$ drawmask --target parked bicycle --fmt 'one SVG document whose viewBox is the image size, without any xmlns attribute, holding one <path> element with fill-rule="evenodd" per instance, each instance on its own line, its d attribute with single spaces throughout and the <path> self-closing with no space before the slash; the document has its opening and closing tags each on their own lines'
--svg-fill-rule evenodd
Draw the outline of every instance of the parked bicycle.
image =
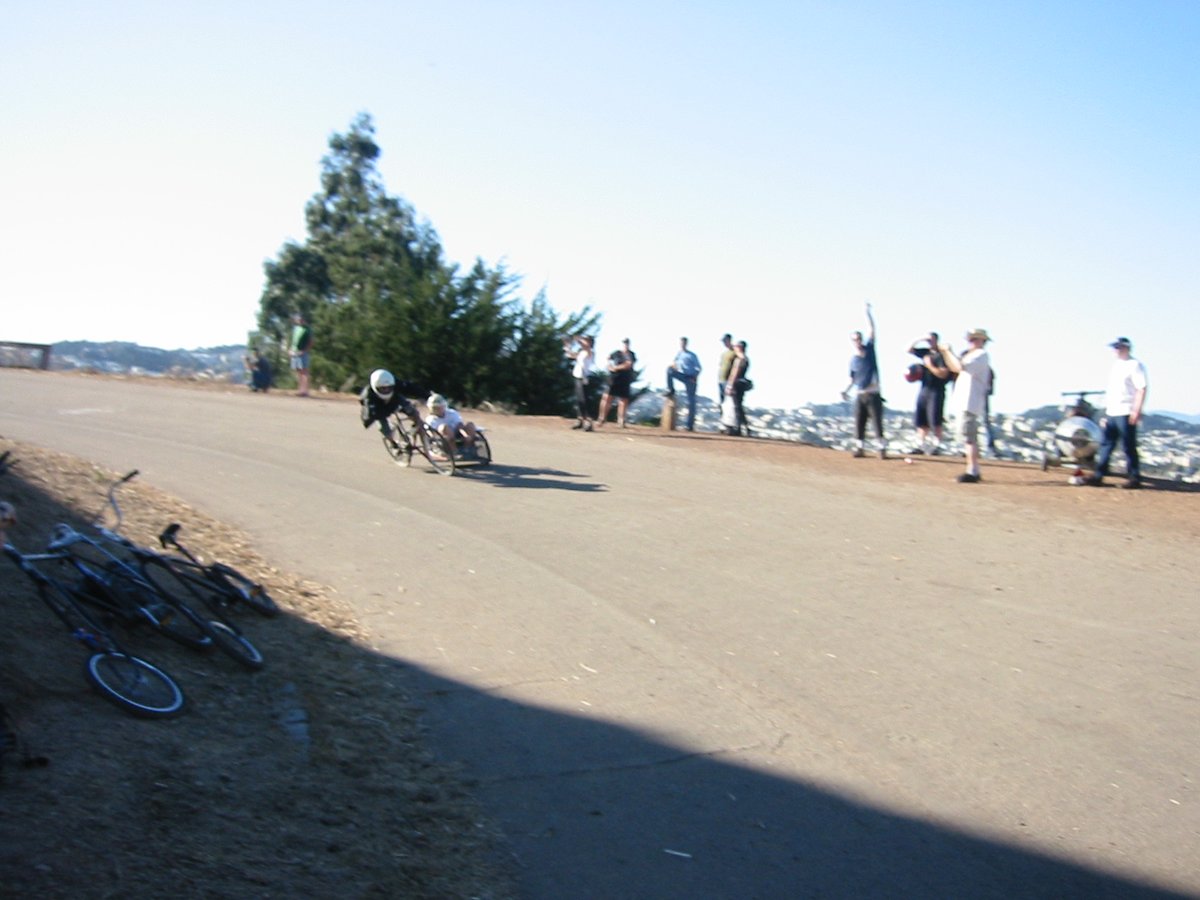
<svg viewBox="0 0 1200 900">
<path fill-rule="evenodd" d="M 182 527 L 179 523 L 171 523 L 159 536 L 160 545 L 165 549 L 172 549 L 180 554 L 180 558 L 170 557 L 172 565 L 184 571 L 190 571 L 201 575 L 222 591 L 228 604 L 233 607 L 244 605 L 265 617 L 276 617 L 279 613 L 279 607 L 262 584 L 253 580 L 231 566 L 220 562 L 206 563 L 179 541 L 178 534 Z"/>
<path fill-rule="evenodd" d="M 138 470 L 133 470 L 110 485 L 107 494 L 109 504 L 115 515 L 115 528 L 109 529 L 97 521 L 94 526 L 102 540 L 123 550 L 129 564 L 164 598 L 181 609 L 192 610 L 202 606 L 208 617 L 201 617 L 202 628 L 215 647 L 245 667 L 254 670 L 262 668 L 264 657 L 228 613 L 235 595 L 227 589 L 228 579 L 219 581 L 209 575 L 207 568 L 193 561 L 162 553 L 138 544 L 120 533 L 123 515 L 116 497 L 117 489 L 137 476 Z M 255 602 L 263 606 L 260 596 Z M 168 528 L 164 535 L 172 531 Z"/>
<path fill-rule="evenodd" d="M 88 653 L 84 670 L 87 681 L 104 697 L 132 714 L 147 717 L 163 717 L 175 715 L 183 709 L 185 701 L 182 690 L 172 677 L 155 665 L 126 651 L 102 621 L 90 609 L 90 601 L 85 596 L 87 582 L 72 583 L 50 574 L 47 569 L 53 567 L 61 571 L 74 571 L 69 553 L 62 549 L 25 555 L 7 540 L 6 529 L 16 523 L 15 511 L 10 504 L 0 502 L 0 540 L 5 555 L 30 579 L 40 599 L 61 622 L 72 636 Z"/>
</svg>

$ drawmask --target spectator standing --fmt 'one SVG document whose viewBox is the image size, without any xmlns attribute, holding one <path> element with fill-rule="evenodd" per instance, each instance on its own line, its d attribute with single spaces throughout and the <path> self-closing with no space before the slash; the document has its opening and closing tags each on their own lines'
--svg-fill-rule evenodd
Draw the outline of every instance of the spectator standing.
<svg viewBox="0 0 1200 900">
<path fill-rule="evenodd" d="M 722 404 L 725 396 L 726 387 L 732 365 L 736 355 L 734 348 L 731 334 L 727 333 L 722 336 L 721 341 L 724 348 L 719 362 L 718 405 Z"/>
<path fill-rule="evenodd" d="M 675 394 L 674 384 L 676 380 L 682 381 L 685 388 L 688 407 L 686 426 L 687 431 L 694 431 L 698 375 L 701 371 L 701 364 L 696 354 L 688 349 L 688 337 L 680 337 L 680 348 L 667 372 L 667 396 L 673 398 Z"/>
<path fill-rule="evenodd" d="M 630 349 L 630 338 L 624 338 L 621 347 L 610 354 L 607 366 L 609 382 L 601 400 L 597 423 L 597 427 L 603 426 L 606 422 L 612 399 L 617 399 L 618 420 L 622 428 L 627 427 L 627 412 L 630 400 L 636 361 L 636 354 Z"/>
<path fill-rule="evenodd" d="M 578 421 L 572 428 L 578 430 L 591 431 L 593 427 L 587 393 L 588 380 L 593 367 L 594 355 L 592 338 L 586 335 L 577 335 L 573 342 L 570 338 L 565 338 L 563 343 L 565 355 L 574 361 L 572 374 L 575 381 L 575 392 Z"/>
<path fill-rule="evenodd" d="M 293 317 L 293 326 L 289 351 L 291 369 L 296 373 L 298 387 L 297 392 L 298 396 L 304 397 L 309 395 L 309 377 L 310 357 L 313 338 L 312 330 L 301 313 L 297 312 Z"/>
<path fill-rule="evenodd" d="M 856 393 L 854 399 L 856 446 L 852 456 L 859 458 L 865 456 L 865 435 L 868 416 L 873 420 L 879 444 L 879 459 L 886 459 L 886 445 L 883 428 L 883 399 L 881 395 L 875 345 L 876 330 L 871 304 L 867 302 L 865 308 L 869 329 L 865 339 L 862 331 L 854 331 L 851 336 L 854 352 L 850 360 L 849 373 L 850 380 L 842 395 L 844 400 L 849 400 L 851 389 Z"/>
<path fill-rule="evenodd" d="M 935 437 L 930 451 L 934 456 L 940 453 L 944 427 L 944 409 L 945 391 L 951 374 L 938 347 L 940 340 L 937 332 L 930 332 L 927 338 L 915 342 L 908 351 L 921 359 L 918 373 L 921 386 L 918 393 L 914 422 L 920 444 L 912 453 L 919 454 L 925 453 L 930 433 Z"/>
<path fill-rule="evenodd" d="M 1097 457 L 1095 472 L 1086 482 L 1099 487 L 1108 473 L 1110 458 L 1119 440 L 1127 462 L 1127 479 L 1119 486 L 1129 489 L 1141 488 L 1140 464 L 1137 446 L 1137 427 L 1141 420 L 1148 386 L 1147 372 L 1144 364 L 1131 355 L 1132 343 L 1127 337 L 1119 337 L 1109 345 L 1115 351 L 1117 358 L 1111 370 L 1106 393 L 1105 418 L 1102 423 L 1103 437 Z"/>
<path fill-rule="evenodd" d="M 981 480 L 979 434 L 986 412 L 992 372 L 986 346 L 990 339 L 985 329 L 975 329 L 965 336 L 971 347 L 960 357 L 945 343 L 939 347 L 951 372 L 957 375 L 953 396 L 953 404 L 958 420 L 959 432 L 966 449 L 966 471 L 958 476 L 959 483 L 976 483 Z"/>
<path fill-rule="evenodd" d="M 731 364 L 728 379 L 725 386 L 725 395 L 732 398 L 735 412 L 735 425 L 728 430 L 728 434 L 739 435 L 752 436 L 746 417 L 743 404 L 745 392 L 753 386 L 748 377 L 750 361 L 746 353 L 747 343 L 739 340 L 734 346 L 734 358 Z"/>
</svg>

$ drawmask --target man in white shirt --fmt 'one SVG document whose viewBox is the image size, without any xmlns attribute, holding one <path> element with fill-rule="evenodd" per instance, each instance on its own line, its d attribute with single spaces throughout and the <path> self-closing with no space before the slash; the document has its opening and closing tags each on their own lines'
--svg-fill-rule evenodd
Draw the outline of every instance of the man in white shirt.
<svg viewBox="0 0 1200 900">
<path fill-rule="evenodd" d="M 1129 489 L 1141 488 L 1140 467 L 1137 446 L 1137 426 L 1141 419 L 1148 385 L 1147 373 L 1144 364 L 1131 356 L 1132 342 L 1126 337 L 1120 337 L 1109 345 L 1114 349 L 1117 358 L 1111 370 L 1106 395 L 1106 418 L 1102 421 L 1103 439 L 1097 456 L 1095 472 L 1086 483 L 1099 486 L 1108 472 L 1111 455 L 1119 439 L 1127 460 L 1127 479 L 1119 486 Z"/>
<path fill-rule="evenodd" d="M 956 478 L 961 483 L 976 483 L 981 480 L 980 465 L 979 429 L 985 418 L 992 373 L 989 356 L 985 348 L 990 339 L 985 329 L 975 329 L 965 336 L 971 346 L 960 358 L 947 343 L 939 344 L 947 368 L 957 375 L 952 400 L 952 408 L 956 411 L 959 433 L 966 449 L 966 471 Z"/>
</svg>

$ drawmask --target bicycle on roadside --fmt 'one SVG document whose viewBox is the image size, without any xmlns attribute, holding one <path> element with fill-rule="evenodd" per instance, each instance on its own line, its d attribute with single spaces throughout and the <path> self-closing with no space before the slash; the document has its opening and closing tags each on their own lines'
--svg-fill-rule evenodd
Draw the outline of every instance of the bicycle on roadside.
<svg viewBox="0 0 1200 900">
<path fill-rule="evenodd" d="M 94 523 L 101 540 L 117 547 L 125 554 L 125 561 L 163 597 L 173 605 L 186 610 L 205 609 L 205 616 L 199 617 L 202 629 L 215 647 L 246 668 L 256 670 L 264 666 L 264 657 L 227 612 L 235 600 L 243 596 L 231 589 L 233 583 L 224 571 L 219 579 L 210 573 L 210 568 L 195 561 L 159 552 L 139 544 L 119 532 L 124 517 L 116 497 L 117 489 L 137 476 L 138 470 L 133 470 L 110 485 L 108 491 L 108 504 L 115 513 L 116 523 L 113 529 Z M 273 602 L 261 591 L 254 599 L 254 609 L 275 609 Z M 164 542 L 164 536 L 179 528 L 177 524 L 170 527 L 160 535 L 160 542 Z M 228 572 L 242 577 L 231 568 L 226 567 Z"/>
<path fill-rule="evenodd" d="M 130 653 L 119 643 L 105 623 L 91 611 L 91 604 L 85 594 L 87 582 L 70 582 L 51 574 L 47 569 L 70 572 L 78 571 L 70 564 L 70 554 L 63 549 L 49 550 L 44 553 L 24 554 L 8 541 L 5 528 L 15 524 L 15 511 L 10 504 L 0 502 L 0 539 L 4 553 L 30 580 L 40 599 L 88 654 L 84 669 L 85 678 L 102 696 L 134 715 L 145 717 L 165 717 L 177 714 L 183 709 L 185 701 L 183 691 L 170 675 L 156 665 Z"/>
</svg>

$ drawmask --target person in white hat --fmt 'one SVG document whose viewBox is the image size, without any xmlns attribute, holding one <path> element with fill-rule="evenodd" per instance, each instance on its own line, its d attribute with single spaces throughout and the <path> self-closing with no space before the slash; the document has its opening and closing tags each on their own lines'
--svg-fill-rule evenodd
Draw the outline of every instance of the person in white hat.
<svg viewBox="0 0 1200 900">
<path fill-rule="evenodd" d="M 1086 483 L 1099 487 L 1108 473 L 1110 458 L 1119 439 L 1127 460 L 1127 479 L 1119 486 L 1129 489 L 1141 488 L 1140 466 L 1137 445 L 1137 426 L 1141 420 L 1148 384 L 1147 373 L 1144 364 L 1131 356 L 1132 342 L 1126 337 L 1119 337 L 1109 345 L 1115 352 L 1117 358 L 1111 370 L 1106 395 L 1106 416 L 1102 422 L 1103 438 L 1097 455 L 1095 472 Z"/>
<path fill-rule="evenodd" d="M 960 358 L 946 342 L 939 345 L 948 369 L 957 375 L 951 405 L 957 414 L 959 435 L 966 447 L 966 470 L 956 478 L 961 483 L 977 483 L 981 480 L 980 465 L 979 431 L 985 416 L 992 371 L 986 346 L 990 339 L 985 329 L 975 329 L 965 336 L 971 346 Z"/>
</svg>

